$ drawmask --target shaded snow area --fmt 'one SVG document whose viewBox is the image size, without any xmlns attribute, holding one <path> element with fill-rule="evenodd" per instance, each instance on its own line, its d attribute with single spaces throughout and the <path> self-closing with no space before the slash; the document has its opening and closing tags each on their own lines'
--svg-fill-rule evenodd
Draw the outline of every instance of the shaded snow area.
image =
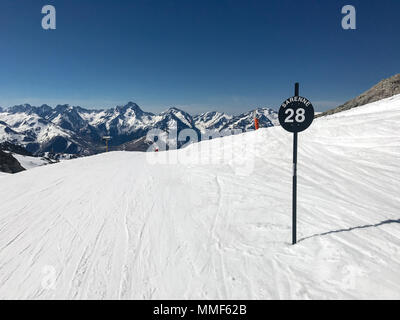
<svg viewBox="0 0 400 320">
<path fill-rule="evenodd" d="M 291 246 L 292 135 L 277 127 L 198 143 L 181 150 L 153 153 L 112 152 L 63 162 L 0 178 L 0 298 L 123 299 L 343 299 L 400 298 L 400 136 L 400 95 L 382 101 L 316 120 L 306 132 L 299 134 L 298 201 L 298 245 Z"/>
</svg>

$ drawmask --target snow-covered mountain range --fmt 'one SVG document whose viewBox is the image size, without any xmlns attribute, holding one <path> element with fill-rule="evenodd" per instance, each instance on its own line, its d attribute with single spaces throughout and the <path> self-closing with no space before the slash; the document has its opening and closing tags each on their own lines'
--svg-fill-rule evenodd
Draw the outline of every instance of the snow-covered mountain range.
<svg viewBox="0 0 400 320">
<path fill-rule="evenodd" d="M 400 94 L 371 104 L 316 119 L 309 129 L 300 134 L 298 177 L 298 245 L 291 246 L 292 135 L 278 126 L 234 136 L 200 142 L 182 149 L 163 152 L 111 152 L 34 168 L 12 175 L 0 174 L 0 299 L 256 299 L 400 299 L 400 203 L 398 193 L 400 186 Z"/>
<path fill-rule="evenodd" d="M 43 154 L 47 152 L 87 155 L 101 152 L 104 148 L 102 136 L 111 136 L 110 144 L 115 147 L 129 144 L 139 150 L 144 147 L 138 141 L 143 142 L 147 132 L 151 129 L 160 129 L 167 132 L 172 128 L 179 131 L 187 128 L 194 129 L 199 135 L 207 130 L 219 131 L 224 130 L 239 129 L 246 131 L 254 129 L 254 117 L 258 116 L 261 127 L 269 127 L 278 124 L 276 111 L 268 108 L 259 108 L 237 116 L 233 116 L 218 112 L 207 112 L 199 115 L 193 116 L 186 112 L 177 108 L 171 108 L 157 115 L 152 113 L 143 111 L 136 103 L 130 102 L 125 105 L 103 110 L 88 110 L 78 106 L 58 105 L 54 108 L 47 105 L 37 107 L 27 104 L 14 106 L 7 109 L 0 109 L 0 142 L 9 142 L 23 146 L 30 152 L 34 154 Z"/>
</svg>

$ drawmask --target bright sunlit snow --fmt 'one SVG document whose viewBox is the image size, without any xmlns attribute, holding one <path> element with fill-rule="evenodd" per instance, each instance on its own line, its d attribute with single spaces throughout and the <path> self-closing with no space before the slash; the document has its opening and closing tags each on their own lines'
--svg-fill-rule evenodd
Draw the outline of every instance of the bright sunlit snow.
<svg viewBox="0 0 400 320">
<path fill-rule="evenodd" d="M 293 299 L 400 298 L 400 134 L 400 95 L 382 101 L 316 120 L 306 132 L 299 134 L 298 199 L 298 245 L 291 246 L 292 135 L 277 127 L 195 144 L 183 150 L 153 153 L 112 152 L 40 167 L 13 175 L 2 175 L 0 186 L 0 298 L 69 299 L 97 298 L 126 299 Z M 167 157 L 176 164 L 151 164 Z M 233 160 L 228 156 L 232 150 Z"/>
</svg>

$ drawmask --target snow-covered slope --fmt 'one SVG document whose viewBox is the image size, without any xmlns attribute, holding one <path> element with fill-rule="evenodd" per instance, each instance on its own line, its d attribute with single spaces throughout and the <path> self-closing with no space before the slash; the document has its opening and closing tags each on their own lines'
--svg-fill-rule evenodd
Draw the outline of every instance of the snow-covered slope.
<svg viewBox="0 0 400 320">
<path fill-rule="evenodd" d="M 233 117 L 224 113 L 213 111 L 211 112 L 206 112 L 199 115 L 195 116 L 193 120 L 194 120 L 196 126 L 201 132 L 205 132 L 207 130 L 214 130 L 218 131 L 222 129 Z"/>
<path fill-rule="evenodd" d="M 17 132 L 11 128 L 8 124 L 3 121 L 0 121 L 0 142 L 5 142 L 16 143 L 21 144 L 23 141 L 25 137 L 26 136 L 22 133 Z"/>
<path fill-rule="evenodd" d="M 291 201 L 292 135 L 276 127 L 195 144 L 184 149 L 155 153 L 112 152 L 37 168 L 10 176 L 2 176 L 0 186 L 0 298 L 106 298 L 169 299 L 180 298 L 267 299 L 400 298 L 400 138 L 398 131 L 400 124 L 400 95 L 332 116 L 317 119 L 309 129 L 299 135 L 298 202 L 298 244 L 291 247 Z M 168 157 L 171 164 L 161 164 Z"/>
<path fill-rule="evenodd" d="M 14 153 L 13 154 L 13 155 L 21 165 L 24 169 L 31 169 L 36 167 L 45 165 L 53 163 L 52 162 L 52 161 L 43 157 L 35 157 L 22 155 Z"/>
<path fill-rule="evenodd" d="M 69 111 L 73 107 L 58 106 L 54 110 L 48 106 L 44 105 L 40 107 L 34 107 L 26 104 L 13 107 L 0 113 L 0 142 L 9 142 L 23 146 L 29 151 L 33 153 L 48 151 L 62 152 L 89 153 L 84 149 L 85 144 L 80 137 L 73 130 L 73 122 L 65 120 L 66 117 L 60 115 L 60 108 L 63 107 L 63 111 Z M 59 116 L 54 116 L 56 112 Z"/>
</svg>

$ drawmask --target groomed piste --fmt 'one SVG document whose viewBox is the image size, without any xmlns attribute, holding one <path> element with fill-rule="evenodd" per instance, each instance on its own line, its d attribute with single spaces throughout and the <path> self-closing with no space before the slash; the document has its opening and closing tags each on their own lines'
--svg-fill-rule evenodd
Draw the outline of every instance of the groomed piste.
<svg viewBox="0 0 400 320">
<path fill-rule="evenodd" d="M 291 299 L 400 299 L 400 94 L 393 97 L 316 120 L 306 132 L 299 134 L 298 175 L 298 245 L 291 246 L 291 209 L 292 137 L 279 126 L 194 144 L 182 150 L 153 153 L 127 152 L 112 152 L 36 168 L 13 175 L 0 175 L 0 299 Z"/>
</svg>

